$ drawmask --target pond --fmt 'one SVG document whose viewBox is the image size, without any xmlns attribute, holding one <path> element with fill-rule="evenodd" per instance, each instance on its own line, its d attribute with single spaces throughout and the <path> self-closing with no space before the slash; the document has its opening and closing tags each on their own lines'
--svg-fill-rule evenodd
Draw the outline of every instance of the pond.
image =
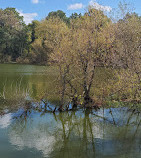
<svg viewBox="0 0 141 158">
<path fill-rule="evenodd" d="M 110 158 L 140 158 L 141 152 L 141 115 L 129 111 L 125 108 L 120 108 L 116 109 L 112 108 L 113 109 L 103 109 L 96 111 L 82 111 L 58 113 L 54 114 L 50 113 L 38 112 L 37 111 L 20 109 L 18 112 L 5 114 L 5 115 L 0 117 L 0 157 L 5 158 L 47 158 Z"/>
<path fill-rule="evenodd" d="M 44 109 L 42 110 L 21 107 L 21 108 L 10 109 L 10 102 L 7 104 L 1 100 L 0 106 L 6 113 L 0 116 L 0 158 L 64 158 L 140 158 L 141 152 L 141 114 L 135 111 L 130 111 L 127 107 L 117 108 L 103 108 L 99 110 L 88 110 L 84 111 L 82 110 L 66 112 L 61 113 L 57 112 L 55 114 L 47 112 Z M 47 89 L 52 90 L 54 85 L 52 83 L 53 78 L 57 77 L 57 72 L 55 68 L 52 73 L 52 70 L 43 66 L 21 65 L 0 64 L 0 89 L 1 97 L 10 98 L 11 102 L 12 100 L 10 96 L 13 96 L 18 87 L 18 92 L 29 87 L 33 90 L 29 91 L 28 97 L 38 99 L 41 93 Z"/>
<path fill-rule="evenodd" d="M 8 97 L 12 95 L 16 90 L 20 88 L 21 91 L 28 88 L 29 90 L 30 88 L 30 93 L 29 95 L 34 98 L 35 98 L 42 92 L 46 90 L 46 88 L 50 88 L 51 91 L 52 87 L 52 84 L 50 84 L 52 81 L 57 75 L 57 71 L 55 68 L 42 66 L 28 65 L 9 64 L 0 64 L 0 91 L 2 94 L 5 89 L 5 95 Z"/>
<path fill-rule="evenodd" d="M 1 106 L 0 107 L 0 111 L 6 107 L 11 108 L 15 105 L 19 105 L 18 101 L 24 100 L 24 98 L 28 98 L 33 99 L 37 101 L 41 99 L 45 92 L 47 92 L 49 97 L 49 99 L 54 101 L 58 100 L 57 95 L 54 95 L 54 91 L 55 87 L 54 85 L 56 81 L 57 77 L 57 69 L 53 67 L 38 66 L 32 65 L 27 65 L 9 64 L 0 64 L 0 102 Z"/>
</svg>

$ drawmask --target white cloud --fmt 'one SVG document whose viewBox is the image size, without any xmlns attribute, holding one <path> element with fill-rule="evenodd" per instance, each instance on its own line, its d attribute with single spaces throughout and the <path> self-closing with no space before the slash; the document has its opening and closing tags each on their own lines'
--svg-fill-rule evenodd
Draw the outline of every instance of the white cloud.
<svg viewBox="0 0 141 158">
<path fill-rule="evenodd" d="M 37 4 L 39 3 L 39 0 L 32 0 L 32 3 Z"/>
<path fill-rule="evenodd" d="M 77 4 L 72 4 L 68 6 L 68 10 L 73 10 L 82 9 L 84 7 L 82 3 L 75 3 Z"/>
<path fill-rule="evenodd" d="M 38 16 L 38 14 L 36 13 L 22 13 L 24 12 L 20 10 L 16 10 L 19 12 L 20 16 L 23 16 L 24 18 L 25 23 L 27 24 L 31 23 L 34 19 L 34 18 Z"/>
<path fill-rule="evenodd" d="M 3 115 L 5 116 L 0 116 L 0 128 L 6 128 L 10 125 L 12 117 L 11 113 L 7 114 Z"/>
<path fill-rule="evenodd" d="M 91 0 L 89 3 L 89 5 L 98 10 L 100 10 L 109 12 L 113 9 L 109 6 L 105 6 L 101 5 L 95 1 Z"/>
</svg>

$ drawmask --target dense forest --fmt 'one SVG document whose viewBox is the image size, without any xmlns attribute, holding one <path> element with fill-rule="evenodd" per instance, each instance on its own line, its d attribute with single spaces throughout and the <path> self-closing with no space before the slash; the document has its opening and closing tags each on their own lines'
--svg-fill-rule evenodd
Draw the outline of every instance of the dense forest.
<svg viewBox="0 0 141 158">
<path fill-rule="evenodd" d="M 97 27 L 97 31 L 100 30 L 102 36 L 101 36 L 101 41 L 97 41 L 102 43 L 104 41 L 103 45 L 108 45 L 106 52 L 108 52 L 112 60 L 115 55 L 116 54 L 111 52 L 118 52 L 117 47 L 119 39 L 123 34 L 124 38 L 129 37 L 127 42 L 128 42 L 129 46 L 134 45 L 136 39 L 131 39 L 132 35 L 136 36 L 136 32 L 139 37 L 141 20 L 141 17 L 134 13 L 126 13 L 123 19 L 119 19 L 116 23 L 112 21 L 112 19 L 106 16 L 102 11 L 93 9 L 90 10 L 90 7 L 84 15 L 80 14 L 74 13 L 69 17 L 66 17 L 66 14 L 61 10 L 50 12 L 46 18 L 40 21 L 35 20 L 31 23 L 27 25 L 25 24 L 22 16 L 17 12 L 15 8 L 8 8 L 4 9 L 0 9 L 0 63 L 9 62 L 26 63 L 47 65 L 49 62 L 49 58 L 50 54 L 53 50 L 52 49 L 54 43 L 58 35 L 58 39 L 62 30 L 67 31 L 72 31 L 72 28 L 77 29 L 83 31 L 83 25 L 91 25 L 92 28 L 94 24 L 99 25 L 93 27 Z M 99 61 L 102 65 L 101 59 L 99 57 Z M 87 20 L 90 20 L 90 24 L 87 23 Z M 111 35 L 107 34 L 109 30 Z M 92 33 L 94 35 L 93 31 L 89 33 Z M 102 39 L 104 37 L 107 41 L 104 39 Z M 89 17 L 93 16 L 94 18 Z M 95 37 L 92 38 L 95 39 Z M 115 38 L 115 40 L 112 39 Z M 89 31 L 91 30 L 86 30 Z M 122 61 L 117 61 L 120 62 Z"/>
<path fill-rule="evenodd" d="M 79 18 L 83 15 L 75 13 L 73 14 L 68 18 L 64 12 L 60 10 L 52 12 L 50 12 L 46 18 L 44 20 L 40 21 L 35 20 L 30 24 L 26 25 L 24 21 L 22 16 L 17 12 L 15 8 L 8 8 L 4 9 L 0 9 L 0 57 L 0 61 L 1 63 L 10 62 L 24 63 L 29 64 L 27 63 L 45 65 L 48 63 L 48 57 L 50 52 L 48 48 L 45 45 L 46 37 L 40 36 L 40 32 L 42 31 L 46 31 L 46 27 L 39 30 L 39 29 L 43 24 L 48 23 L 49 20 L 53 18 L 55 19 L 59 19 L 59 21 L 62 21 L 68 28 L 70 25 L 70 21 L 73 19 Z"/>
<path fill-rule="evenodd" d="M 59 109 L 62 110 L 64 103 L 64 98 L 67 97 L 72 101 L 74 107 L 81 104 L 86 105 L 89 103 L 96 103 L 98 99 L 97 105 L 105 103 L 104 101 L 108 99 L 116 101 L 132 101 L 141 102 L 141 25 L 141 17 L 133 12 L 126 12 L 123 5 L 121 8 L 124 12 L 121 17 L 123 18 L 112 19 L 111 17 L 106 15 L 103 11 L 94 9 L 93 7 L 89 6 L 87 11 L 83 15 L 75 13 L 69 17 L 61 10 L 50 12 L 46 18 L 40 21 L 35 20 L 30 24 L 26 25 L 16 9 L 12 8 L 0 9 L 0 62 L 13 62 L 31 64 L 54 65 L 58 67 L 59 75 L 59 81 L 60 85 L 59 89 L 61 101 L 61 105 Z M 108 68 L 113 69 L 112 73 L 112 77 L 106 79 L 102 82 L 95 91 L 95 72 L 98 67 Z"/>
</svg>

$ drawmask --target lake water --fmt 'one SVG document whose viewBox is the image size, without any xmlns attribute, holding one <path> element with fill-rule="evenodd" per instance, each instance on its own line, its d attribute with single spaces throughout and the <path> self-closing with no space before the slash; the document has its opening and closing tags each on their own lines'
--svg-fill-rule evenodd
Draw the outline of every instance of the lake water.
<svg viewBox="0 0 141 158">
<path fill-rule="evenodd" d="M 141 158 L 141 113 L 133 112 L 126 107 L 120 108 L 101 109 L 97 111 L 93 110 L 89 110 L 85 111 L 81 110 L 75 111 L 58 113 L 54 114 L 47 112 L 43 109 L 42 110 L 23 108 L 19 108 L 11 109 L 11 105 L 13 104 L 14 96 L 28 88 L 30 89 L 28 97 L 37 99 L 44 91 L 50 89 L 51 92 L 54 86 L 53 82 L 53 78 L 57 77 L 55 68 L 53 71 L 48 68 L 40 66 L 18 65 L 0 64 L 0 91 L 1 97 L 0 108 L 5 111 L 5 114 L 0 116 L 0 158 Z M 3 102 L 4 98 L 12 102 Z"/>
</svg>

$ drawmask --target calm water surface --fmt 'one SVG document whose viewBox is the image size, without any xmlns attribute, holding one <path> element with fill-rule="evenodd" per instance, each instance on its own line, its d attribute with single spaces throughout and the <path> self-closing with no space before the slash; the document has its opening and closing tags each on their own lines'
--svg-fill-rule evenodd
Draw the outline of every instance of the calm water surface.
<svg viewBox="0 0 141 158">
<path fill-rule="evenodd" d="M 43 66 L 26 65 L 10 64 L 0 64 L 0 92 L 3 92 L 4 89 L 7 97 L 13 94 L 16 90 L 20 88 L 22 90 L 29 88 L 30 90 L 30 95 L 34 98 L 36 98 L 40 93 L 44 91 L 48 88 L 52 89 L 51 86 L 53 87 L 51 83 L 54 79 L 55 78 L 57 73 L 56 69 Z"/>
<path fill-rule="evenodd" d="M 0 107 L 4 107 L 7 114 L 0 116 L 0 158 L 141 158 L 141 114 L 130 111 L 126 108 L 121 108 L 101 109 L 97 111 L 82 111 L 82 110 L 70 112 L 58 113 L 54 114 L 45 112 L 44 110 L 40 111 L 29 109 L 20 108 L 19 110 L 14 110 L 7 112 L 8 106 L 0 102 Z M 56 75 L 44 67 L 37 66 L 17 65 L 10 65 L 0 64 L 0 88 L 1 96 L 4 89 L 5 89 L 5 95 L 7 98 L 17 91 L 13 88 L 20 84 L 20 90 L 22 90 L 26 87 L 30 87 L 32 90 L 29 97 L 37 98 L 40 93 L 46 89 L 50 89 L 55 85 L 50 84 L 52 80 Z"/>
</svg>

